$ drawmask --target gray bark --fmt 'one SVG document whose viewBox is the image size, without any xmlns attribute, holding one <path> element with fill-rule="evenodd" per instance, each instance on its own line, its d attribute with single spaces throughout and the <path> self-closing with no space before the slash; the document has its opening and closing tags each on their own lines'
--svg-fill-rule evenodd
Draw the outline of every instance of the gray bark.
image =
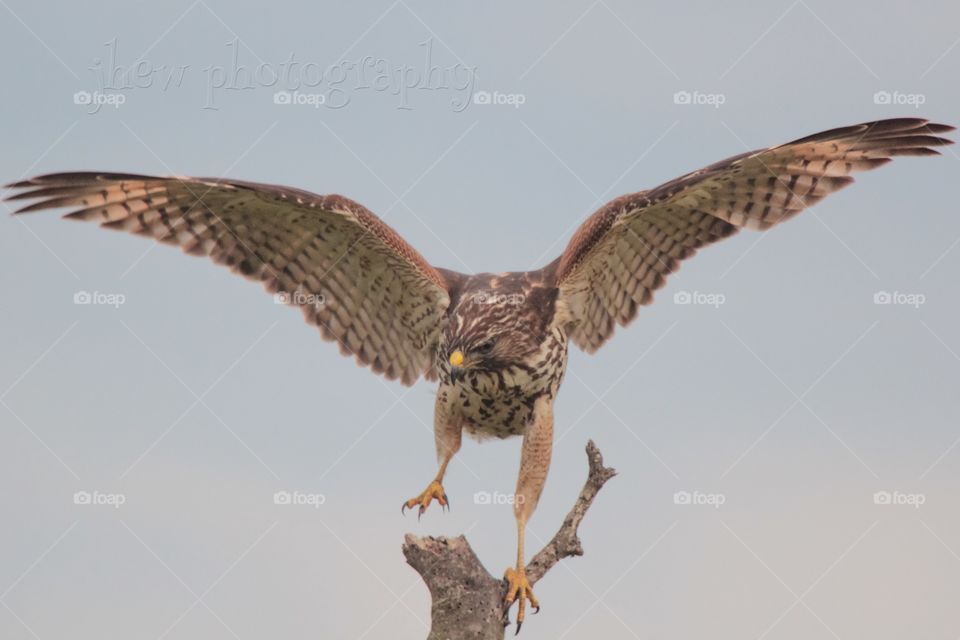
<svg viewBox="0 0 960 640">
<path fill-rule="evenodd" d="M 506 585 L 502 578 L 491 575 L 481 564 L 464 536 L 452 538 L 438 537 L 422 537 L 406 534 L 402 550 L 408 563 L 420 574 L 431 594 L 431 629 L 427 640 L 502 640 L 509 621 L 507 609 L 504 604 Z M 600 489 L 617 472 L 604 466 L 602 455 L 592 440 L 585 446 L 589 463 L 588 477 L 575 503 L 558 531 L 546 546 L 533 557 L 526 567 L 526 574 L 532 586 L 557 563 L 566 557 L 583 555 L 583 549 L 577 533 L 579 525 Z"/>
</svg>

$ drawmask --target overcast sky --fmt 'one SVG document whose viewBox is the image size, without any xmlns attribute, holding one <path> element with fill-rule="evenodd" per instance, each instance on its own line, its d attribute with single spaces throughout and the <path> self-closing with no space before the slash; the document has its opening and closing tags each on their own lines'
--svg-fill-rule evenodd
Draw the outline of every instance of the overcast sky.
<svg viewBox="0 0 960 640">
<path fill-rule="evenodd" d="M 4 71 L 0 182 L 65 169 L 236 177 L 348 195 L 377 212 L 436 265 L 463 271 L 524 270 L 556 257 L 578 223 L 602 203 L 737 153 L 841 125 L 902 115 L 960 124 L 960 12 L 954 2 L 670 2 L 664 1 L 236 3 L 223 0 L 83 3 L 0 0 L 0 54 Z M 743 233 L 687 262 L 633 324 L 593 357 L 574 350 L 556 408 L 556 439 L 550 478 L 527 535 L 530 554 L 555 532 L 586 476 L 585 444 L 592 437 L 619 474 L 601 493 L 581 529 L 586 556 L 565 561 L 535 587 L 544 610 L 523 626 L 525 638 L 954 639 L 960 636 L 960 302 L 960 225 L 955 196 L 960 158 L 949 148 L 942 157 L 900 159 L 768 234 Z M 8 639 L 420 638 L 429 622 L 429 594 L 399 552 L 403 534 L 467 535 L 482 562 L 496 575 L 514 561 L 515 530 L 511 507 L 481 498 L 513 491 L 521 440 L 466 444 L 446 476 L 452 511 L 402 518 L 398 507 L 433 476 L 432 384 L 401 387 L 360 368 L 257 286 L 166 246 L 63 221 L 51 212 L 13 219 L 4 205 L 0 231 L 0 459 L 3 526 L 0 530 L 0 637 Z M 314 504 L 273 504 L 283 490 Z"/>
</svg>

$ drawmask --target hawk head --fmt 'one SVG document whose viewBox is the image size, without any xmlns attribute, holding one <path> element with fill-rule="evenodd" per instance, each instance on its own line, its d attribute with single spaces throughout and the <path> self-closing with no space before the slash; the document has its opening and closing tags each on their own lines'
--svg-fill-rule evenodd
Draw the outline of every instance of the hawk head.
<svg viewBox="0 0 960 640">
<path fill-rule="evenodd" d="M 532 368 L 550 331 L 558 289 L 531 280 L 527 272 L 496 275 L 484 274 L 470 277 L 452 300 L 447 323 L 440 340 L 437 365 L 443 380 L 455 383 L 479 372 L 494 373 L 514 367 L 524 369 Z"/>
</svg>

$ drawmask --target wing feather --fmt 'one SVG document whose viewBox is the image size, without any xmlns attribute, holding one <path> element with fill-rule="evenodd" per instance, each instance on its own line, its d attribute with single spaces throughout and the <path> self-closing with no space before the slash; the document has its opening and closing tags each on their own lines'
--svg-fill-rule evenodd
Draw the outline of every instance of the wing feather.
<svg viewBox="0 0 960 640">
<path fill-rule="evenodd" d="M 634 319 L 640 306 L 652 303 L 653 292 L 665 285 L 666 277 L 702 247 L 732 235 L 741 229 L 766 230 L 784 221 L 854 181 L 850 173 L 875 169 L 897 156 L 938 155 L 936 147 L 953 143 L 937 134 L 953 131 L 954 127 L 911 117 L 865 123 L 821 132 L 781 145 L 738 155 L 676 179 L 651 190 L 622 196 L 606 204 L 583 223 L 554 265 L 560 296 L 570 317 L 569 332 L 574 343 L 591 353 L 608 341 L 617 324 L 624 326 Z"/>
<path fill-rule="evenodd" d="M 9 200 L 38 200 L 21 208 L 18 213 L 65 207 L 73 208 L 66 218 L 98 222 L 104 227 L 149 236 L 161 242 L 180 246 L 187 253 L 207 256 L 235 272 L 262 282 L 268 291 L 282 294 L 281 301 L 300 307 L 307 322 L 317 325 L 323 337 L 338 343 L 341 351 L 389 378 L 412 384 L 420 375 L 433 376 L 432 361 L 453 286 L 463 277 L 459 274 L 434 268 L 393 230 L 363 206 L 339 195 L 322 196 L 286 187 L 209 178 L 161 177 L 112 173 L 61 173 L 41 176 L 8 186 L 18 191 Z"/>
</svg>

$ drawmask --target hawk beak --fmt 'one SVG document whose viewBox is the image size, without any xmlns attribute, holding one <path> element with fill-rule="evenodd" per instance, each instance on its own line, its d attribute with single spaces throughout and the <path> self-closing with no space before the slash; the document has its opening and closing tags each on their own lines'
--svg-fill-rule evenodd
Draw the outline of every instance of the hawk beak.
<svg viewBox="0 0 960 640">
<path fill-rule="evenodd" d="M 451 369 L 450 373 L 451 381 L 455 384 L 457 383 L 458 379 L 462 377 L 462 371 L 461 367 L 465 360 L 463 352 L 459 350 L 454 350 L 449 357 L 449 362 L 451 365 Z"/>
</svg>

